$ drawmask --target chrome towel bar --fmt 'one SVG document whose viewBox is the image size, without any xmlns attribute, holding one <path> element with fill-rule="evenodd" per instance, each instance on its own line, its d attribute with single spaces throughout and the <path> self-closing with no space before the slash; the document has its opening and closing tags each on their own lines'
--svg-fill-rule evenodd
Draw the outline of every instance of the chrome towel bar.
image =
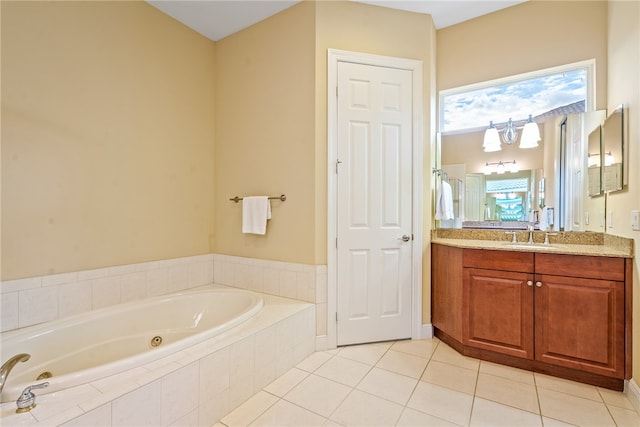
<svg viewBox="0 0 640 427">
<path fill-rule="evenodd" d="M 283 194 L 279 196 L 268 197 L 268 199 L 273 200 L 279 199 L 280 200 L 284 202 L 285 200 L 286 202 L 286 195 Z M 244 199 L 241 197 L 235 196 L 234 198 L 230 198 L 229 200 L 234 202 L 237 203 Z"/>
</svg>

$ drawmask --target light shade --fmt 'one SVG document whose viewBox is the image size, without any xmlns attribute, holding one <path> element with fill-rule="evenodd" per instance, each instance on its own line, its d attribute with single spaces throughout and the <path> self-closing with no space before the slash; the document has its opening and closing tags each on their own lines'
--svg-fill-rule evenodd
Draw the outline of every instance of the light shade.
<svg viewBox="0 0 640 427">
<path fill-rule="evenodd" d="M 530 115 L 528 120 L 523 129 L 520 142 L 520 148 L 534 148 L 538 146 L 538 141 L 540 141 L 540 136 L 539 129 L 536 123 L 532 120 L 532 116 Z"/>
<path fill-rule="evenodd" d="M 501 150 L 501 144 L 499 134 L 492 121 L 491 120 L 489 128 L 485 131 L 483 147 L 485 152 L 493 152 Z"/>
</svg>

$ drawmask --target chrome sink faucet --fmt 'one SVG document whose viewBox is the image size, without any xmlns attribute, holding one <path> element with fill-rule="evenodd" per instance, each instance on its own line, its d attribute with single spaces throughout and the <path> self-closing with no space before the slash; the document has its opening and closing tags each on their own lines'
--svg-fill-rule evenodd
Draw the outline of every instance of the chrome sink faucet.
<svg viewBox="0 0 640 427">
<path fill-rule="evenodd" d="M 12 357 L 3 364 L 0 368 L 0 394 L 4 387 L 7 378 L 9 374 L 15 365 L 20 362 L 25 362 L 29 360 L 31 356 L 25 353 L 21 353 Z"/>
<path fill-rule="evenodd" d="M 535 243 L 533 237 L 534 230 L 534 226 L 532 225 L 528 225 L 528 229 L 529 233 L 528 243 L 531 244 Z"/>
</svg>

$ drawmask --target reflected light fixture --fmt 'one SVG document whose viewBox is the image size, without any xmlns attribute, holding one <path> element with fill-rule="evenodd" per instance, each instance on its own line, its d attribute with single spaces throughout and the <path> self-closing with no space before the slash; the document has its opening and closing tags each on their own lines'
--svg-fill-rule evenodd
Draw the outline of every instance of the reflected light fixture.
<svg viewBox="0 0 640 427">
<path fill-rule="evenodd" d="M 538 142 L 541 139 L 538 126 L 533 120 L 530 114 L 528 119 L 524 126 L 520 142 L 520 148 L 534 148 L 538 146 Z"/>
<path fill-rule="evenodd" d="M 502 161 L 496 162 L 486 162 L 484 169 L 484 174 L 489 175 L 493 173 L 502 174 L 506 172 L 515 173 L 519 171 L 515 160 L 511 161 L 503 162 Z"/>
<path fill-rule="evenodd" d="M 538 142 L 541 139 L 538 126 L 533 120 L 530 114 L 528 119 L 524 125 L 520 141 L 519 148 L 533 148 L 538 146 Z M 501 140 L 498 129 L 491 120 L 490 125 L 485 132 L 483 146 L 485 152 L 493 152 L 501 150 Z M 518 128 L 510 117 L 502 131 L 502 140 L 505 144 L 510 145 L 514 144 L 518 137 Z"/>
</svg>

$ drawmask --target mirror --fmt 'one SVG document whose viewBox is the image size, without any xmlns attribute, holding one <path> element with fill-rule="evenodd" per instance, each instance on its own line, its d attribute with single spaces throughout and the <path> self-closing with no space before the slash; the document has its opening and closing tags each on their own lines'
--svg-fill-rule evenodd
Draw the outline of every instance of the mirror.
<svg viewBox="0 0 640 427">
<path fill-rule="evenodd" d="M 625 164 L 626 158 L 626 153 L 624 137 L 624 121 L 623 106 L 620 105 L 607 117 L 602 128 L 602 132 L 604 161 L 602 177 L 602 190 L 605 192 L 621 191 L 627 183 L 627 176 Z"/>
<path fill-rule="evenodd" d="M 538 123 L 542 139 L 537 148 L 521 149 L 518 144 L 504 145 L 499 152 L 484 152 L 482 148 L 485 129 L 440 135 L 440 149 L 441 169 L 447 173 L 449 182 L 455 181 L 462 184 L 454 196 L 457 213 L 454 220 L 437 222 L 436 226 L 440 228 L 468 228 L 523 229 L 531 222 L 544 221 L 548 227 L 557 230 L 577 230 L 596 229 L 605 210 L 605 197 L 589 197 L 591 183 L 588 179 L 586 158 L 589 142 L 599 147 L 599 130 L 606 114 L 602 111 L 597 114 L 593 112 L 550 116 Z M 520 186 L 517 191 L 498 193 L 486 187 L 488 182 L 527 177 L 526 191 Z M 502 173 L 485 174 L 486 165 L 500 163 L 507 166 Z M 562 133 L 572 135 L 573 152 L 567 153 L 561 141 Z M 597 179 L 593 184 L 593 193 L 602 194 Z M 509 172 L 509 165 L 514 162 L 519 172 Z M 592 128 L 591 122 L 598 123 Z"/>
<path fill-rule="evenodd" d="M 602 183 L 602 126 L 597 126 L 588 136 L 587 151 L 588 149 L 587 160 L 587 175 L 588 181 L 587 194 L 591 197 L 595 197 L 603 194 Z"/>
</svg>

